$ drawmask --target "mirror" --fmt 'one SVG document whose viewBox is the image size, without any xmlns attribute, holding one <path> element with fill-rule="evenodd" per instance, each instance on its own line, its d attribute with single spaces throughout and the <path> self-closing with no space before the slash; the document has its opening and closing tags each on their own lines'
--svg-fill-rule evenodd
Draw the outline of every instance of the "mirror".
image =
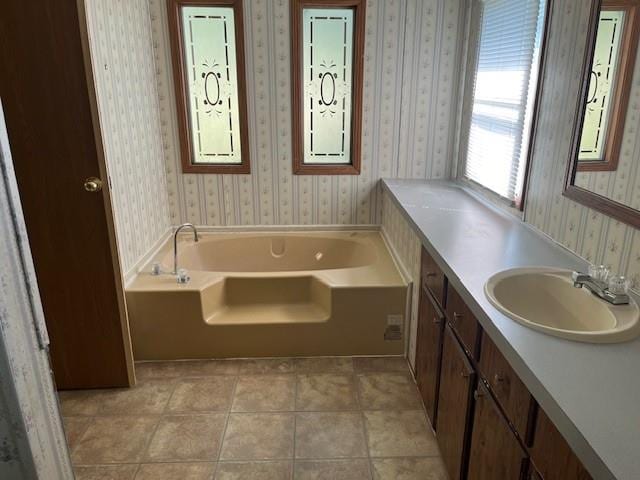
<svg viewBox="0 0 640 480">
<path fill-rule="evenodd" d="M 640 227 L 640 148 L 636 145 L 640 139 L 640 122 L 637 105 L 640 94 L 640 64 L 638 44 L 640 33 L 640 0 L 594 0 L 592 8 L 584 66 L 578 118 L 574 127 L 573 146 L 567 172 L 564 195 L 590 207 L 636 227 Z"/>
</svg>

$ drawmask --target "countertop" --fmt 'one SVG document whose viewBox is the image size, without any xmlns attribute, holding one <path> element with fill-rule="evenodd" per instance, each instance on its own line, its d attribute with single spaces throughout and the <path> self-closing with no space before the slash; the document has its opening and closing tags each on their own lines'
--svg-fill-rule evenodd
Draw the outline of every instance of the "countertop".
<svg viewBox="0 0 640 480">
<path fill-rule="evenodd" d="M 510 268 L 525 266 L 549 266 L 585 271 L 588 263 L 515 217 L 483 201 L 459 184 L 449 181 L 385 180 L 381 184 L 419 236 L 423 245 L 439 264 L 450 281 L 477 317 L 484 330 L 498 347 L 552 421 L 595 479 L 640 480 L 640 338 L 619 344 L 589 344 L 560 339 L 527 328 L 508 318 L 489 303 L 484 293 L 484 284 L 493 273 Z"/>
</svg>

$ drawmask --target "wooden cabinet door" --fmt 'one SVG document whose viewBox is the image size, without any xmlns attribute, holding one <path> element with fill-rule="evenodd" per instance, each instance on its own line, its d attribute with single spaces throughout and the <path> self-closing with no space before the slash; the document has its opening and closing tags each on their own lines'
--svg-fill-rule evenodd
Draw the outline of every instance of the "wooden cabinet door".
<svg viewBox="0 0 640 480">
<path fill-rule="evenodd" d="M 464 349 L 471 358 L 478 359 L 480 343 L 481 329 L 477 320 L 462 298 L 449 282 L 447 289 L 446 315 L 449 323 L 459 338 Z"/>
<path fill-rule="evenodd" d="M 421 261 L 421 283 L 422 287 L 427 289 L 434 297 L 438 305 L 442 308 L 445 306 L 446 297 L 446 278 L 443 272 L 435 261 L 423 246 L 422 250 Z"/>
<path fill-rule="evenodd" d="M 499 411 L 483 382 L 478 382 L 478 388 L 475 395 L 475 406 L 469 459 L 468 480 L 519 480 L 526 466 L 526 454 L 505 419 Z"/>
<path fill-rule="evenodd" d="M 532 446 L 529 450 L 532 460 L 545 480 L 591 480 L 592 478 L 575 455 L 566 441 L 542 409 L 539 407 Z"/>
<path fill-rule="evenodd" d="M 420 297 L 417 337 L 416 342 L 416 375 L 417 383 L 427 414 L 433 427 L 435 428 L 437 419 L 437 401 L 442 345 L 442 335 L 444 324 L 444 317 L 433 303 L 427 291 L 422 287 Z"/>
<path fill-rule="evenodd" d="M 444 333 L 437 422 L 437 431 L 436 436 L 450 480 L 457 480 L 462 478 L 466 469 L 466 455 L 468 448 L 468 426 L 470 417 L 472 393 L 475 380 L 475 374 L 473 369 L 448 324 Z"/>
</svg>

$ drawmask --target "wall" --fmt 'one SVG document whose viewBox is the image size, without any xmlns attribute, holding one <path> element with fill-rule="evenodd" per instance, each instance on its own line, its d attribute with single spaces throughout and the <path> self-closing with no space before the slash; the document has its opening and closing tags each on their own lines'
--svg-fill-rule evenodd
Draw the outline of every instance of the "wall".
<svg viewBox="0 0 640 480">
<path fill-rule="evenodd" d="M 562 194 L 565 171 L 570 149 L 573 120 L 577 112 L 577 103 L 584 49 L 586 44 L 589 9 L 589 2 L 582 0 L 555 0 L 548 51 L 548 62 L 544 74 L 544 87 L 542 95 L 537 136 L 532 159 L 531 174 L 525 214 L 525 220 L 590 262 L 611 265 L 613 270 L 627 276 L 632 280 L 635 289 L 640 291 L 640 231 L 565 198 Z M 626 140 L 634 144 L 635 152 L 632 157 L 637 166 L 639 161 L 638 148 L 640 134 L 637 130 L 640 101 L 636 95 L 629 105 L 631 125 L 627 124 L 627 128 L 635 128 L 634 136 L 626 135 Z M 640 188 L 636 183 L 634 188 L 636 196 Z"/>
<path fill-rule="evenodd" d="M 201 225 L 379 224 L 381 211 L 381 198 L 376 186 L 380 177 L 440 178 L 449 176 L 453 139 L 453 127 L 457 103 L 456 87 L 466 0 L 369 0 L 367 6 L 365 52 L 362 173 L 358 176 L 296 176 L 291 173 L 291 112 L 289 0 L 245 0 L 245 41 L 247 68 L 249 129 L 252 170 L 251 175 L 185 175 L 181 173 L 167 25 L 166 2 L 162 0 L 149 0 L 152 22 L 171 222 L 175 224 L 188 221 Z"/>
<path fill-rule="evenodd" d="M 146 0 L 85 0 L 91 53 L 106 160 L 112 186 L 112 198 L 122 269 L 126 276 L 165 233 L 170 225 L 159 111 L 148 4 Z"/>
<path fill-rule="evenodd" d="M 72 472 L 50 369 L 48 353 L 44 348 L 48 345 L 43 314 L 12 162 L 2 108 L 0 104 L 0 476 L 3 480 L 40 479 L 73 479 Z"/>
<path fill-rule="evenodd" d="M 406 323 L 406 333 L 409 337 L 407 357 L 415 370 L 416 339 L 420 289 L 421 247 L 421 240 L 395 204 L 388 196 L 387 192 L 382 192 L 382 208 L 381 221 L 383 233 L 397 260 L 401 263 L 404 270 L 412 282 L 411 303 L 411 310 L 410 317 Z"/>
</svg>

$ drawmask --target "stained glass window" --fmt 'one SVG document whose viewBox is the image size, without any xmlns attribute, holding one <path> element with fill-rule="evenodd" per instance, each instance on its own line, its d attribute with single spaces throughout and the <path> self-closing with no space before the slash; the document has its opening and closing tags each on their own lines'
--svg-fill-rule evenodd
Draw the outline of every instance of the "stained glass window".
<svg viewBox="0 0 640 480">
<path fill-rule="evenodd" d="M 586 107 L 580 146 L 579 161 L 598 161 L 604 158 L 607 131 L 611 115 L 612 98 L 615 93 L 620 55 L 620 49 L 624 24 L 625 12 L 620 10 L 602 10 L 600 13 Z"/>
<path fill-rule="evenodd" d="M 350 163 L 350 153 L 352 102 L 353 39 L 354 13 L 352 9 L 339 9 L 305 8 L 303 12 L 303 74 L 304 88 L 303 92 L 304 104 L 304 163 L 334 163 L 339 164 Z"/>
</svg>

